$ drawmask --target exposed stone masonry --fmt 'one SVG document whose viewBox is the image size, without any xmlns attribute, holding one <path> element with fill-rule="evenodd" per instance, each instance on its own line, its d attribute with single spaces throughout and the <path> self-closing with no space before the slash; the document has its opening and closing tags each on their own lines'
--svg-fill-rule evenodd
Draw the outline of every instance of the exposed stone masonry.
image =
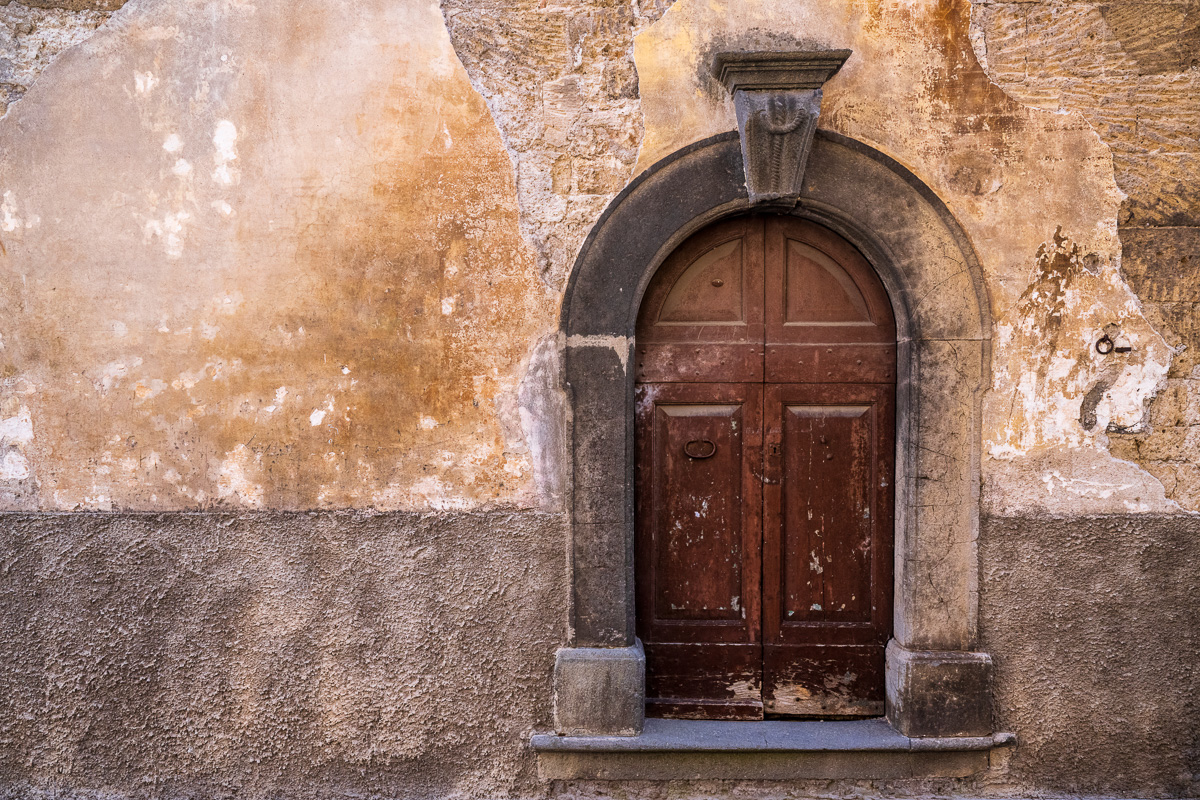
<svg viewBox="0 0 1200 800">
<path fill-rule="evenodd" d="M 45 68 L 60 52 L 84 40 L 108 20 L 114 10 L 121 7 L 126 0 L 0 0 L 0 116 L 7 112 L 9 104 L 20 99 Z"/>
<path fill-rule="evenodd" d="M 583 2 L 554 2 L 546 0 L 443 0 L 442 9 L 456 50 L 477 89 L 485 98 L 512 158 L 516 175 L 523 233 L 536 251 L 546 284 L 561 289 L 584 237 L 613 196 L 625 186 L 636 161 L 642 133 L 637 74 L 632 59 L 632 36 L 661 17 L 674 0 L 587 0 Z"/>
<path fill-rule="evenodd" d="M 1181 346 L 1164 387 L 1150 406 L 1149 425 L 1139 433 L 1109 433 L 1112 454 L 1137 462 L 1163 482 L 1167 495 L 1189 509 L 1200 509 L 1200 467 L 1190 455 L 1200 443 L 1200 240 L 1200 198 L 1194 190 L 1200 183 L 1200 2 L 1109 2 L 1105 3 L 1001 2 L 978 0 L 973 4 L 973 40 L 990 77 L 1012 96 L 1027 104 L 1058 111 L 1080 111 L 1112 149 L 1117 182 L 1128 195 L 1119 222 L 1123 253 L 1122 274 L 1142 301 L 1146 316 L 1173 346 Z"/>
</svg>

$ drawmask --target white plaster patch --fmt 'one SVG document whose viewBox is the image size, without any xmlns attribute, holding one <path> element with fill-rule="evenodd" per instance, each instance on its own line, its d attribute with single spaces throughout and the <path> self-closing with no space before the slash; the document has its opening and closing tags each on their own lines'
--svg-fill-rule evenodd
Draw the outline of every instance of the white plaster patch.
<svg viewBox="0 0 1200 800">
<path fill-rule="evenodd" d="M 454 491 L 454 487 L 442 480 L 434 476 L 429 476 L 416 481 L 409 493 L 410 505 L 417 507 L 427 507 L 434 510 L 467 510 L 474 505 L 470 500 L 459 495 Z"/>
<path fill-rule="evenodd" d="M 187 178 L 191 176 L 193 172 L 193 168 L 191 164 L 183 158 L 178 158 L 172 168 L 172 174 L 181 178 Z"/>
<path fill-rule="evenodd" d="M 28 462 L 24 455 L 17 451 L 13 450 L 4 454 L 3 459 L 0 459 L 0 480 L 10 481 L 27 479 L 30 474 Z"/>
<path fill-rule="evenodd" d="M 40 216 L 26 212 L 24 218 L 20 215 L 17 201 L 12 191 L 6 189 L 0 201 L 0 230 L 11 233 L 35 227 L 40 221 Z"/>
<path fill-rule="evenodd" d="M 224 378 L 227 370 L 234 372 L 239 371 L 242 365 L 240 359 L 234 359 L 229 362 L 219 359 L 206 362 L 203 367 L 197 370 L 180 373 L 179 377 L 171 382 L 171 387 L 176 390 L 189 390 L 200 381 L 206 378 L 214 381 Z"/>
<path fill-rule="evenodd" d="M 17 415 L 0 420 L 0 447 L 5 447 L 6 451 L 0 461 L 0 480 L 11 481 L 26 480 L 30 475 L 30 467 L 23 448 L 34 440 L 32 418 L 28 408 L 22 405 Z"/>
<path fill-rule="evenodd" d="M 215 148 L 214 157 L 214 167 L 212 178 L 214 182 L 224 185 L 230 185 L 236 181 L 237 177 L 236 171 L 231 165 L 233 161 L 237 159 L 236 148 L 238 133 L 236 126 L 230 120 L 220 120 L 217 125 L 212 140 Z"/>
<path fill-rule="evenodd" d="M 1059 470 L 1052 470 L 1042 476 L 1042 481 L 1046 486 L 1047 494 L 1052 496 L 1057 489 L 1079 497 L 1093 497 L 1101 499 L 1108 499 L 1118 492 L 1132 488 L 1135 484 L 1127 483 L 1118 484 L 1106 481 L 1090 480 L 1072 477 L 1064 477 Z"/>
<path fill-rule="evenodd" d="M 1037 448 L 1064 446 L 1071 448 L 1106 447 L 1108 429 L 1136 430 L 1143 422 L 1148 404 L 1166 377 L 1174 353 L 1144 317 L 1138 299 L 1120 277 L 1118 263 L 1103 264 L 1095 273 L 1086 267 L 1080 250 L 1068 237 L 1057 234 L 1038 250 L 1033 282 L 995 328 L 996 367 L 988 409 L 1005 421 L 986 443 L 988 455 L 996 459 L 1016 459 Z M 1107 335 L 1129 351 L 1100 353 L 1095 345 Z"/>
<path fill-rule="evenodd" d="M 1163 484 L 1136 464 L 1114 458 L 1105 449 L 1059 447 L 1035 449 L 1022 457 L 1010 460 L 986 460 L 984 465 L 983 506 L 987 513 L 1002 516 L 1034 511 L 1054 514 L 1177 513 L 1182 509 L 1165 497 Z"/>
<path fill-rule="evenodd" d="M 629 356 L 630 345 L 628 337 L 596 335 L 573 335 L 568 337 L 566 343 L 568 347 L 591 347 L 610 348 L 618 355 L 623 371 L 627 371 L 627 364 Z"/>
<path fill-rule="evenodd" d="M 147 380 L 140 380 L 135 383 L 134 388 L 135 398 L 140 401 L 150 399 L 158 395 L 167 388 L 166 382 L 160 379 L 155 378 Z"/>
<path fill-rule="evenodd" d="M 12 191 L 5 191 L 3 195 L 3 200 L 0 204 L 0 228 L 5 232 L 12 232 L 23 225 L 21 218 L 17 214 L 17 207 Z"/>
<path fill-rule="evenodd" d="M 119 361 L 110 362 L 102 367 L 93 380 L 93 384 L 100 393 L 106 393 L 128 376 L 130 369 L 138 367 L 142 364 L 142 358 L 136 357 L 127 362 Z"/>
<path fill-rule="evenodd" d="M 33 441 L 34 435 L 31 414 L 27 407 L 22 406 L 16 416 L 11 417 L 0 420 L 0 446 L 23 445 Z"/>
<path fill-rule="evenodd" d="M 268 413 L 272 413 L 282 407 L 289 391 L 284 387 L 279 387 L 276 391 L 274 397 L 274 403 L 270 406 L 263 409 Z"/>
<path fill-rule="evenodd" d="M 259 456 L 243 444 L 238 444 L 218 466 L 216 479 L 218 495 L 221 499 L 230 500 L 255 508 L 262 507 L 264 499 L 264 490 L 262 486 L 255 483 L 249 477 L 250 469 L 255 468 Z"/>
<path fill-rule="evenodd" d="M 309 419 L 311 426 L 315 427 L 320 425 L 323 421 L 327 413 L 325 410 L 319 409 L 315 409 L 310 415 Z"/>
<path fill-rule="evenodd" d="M 173 133 L 166 137 L 162 146 L 164 150 L 170 153 L 176 153 L 182 149 L 183 145 L 182 139 L 177 134 Z"/>
<path fill-rule="evenodd" d="M 168 258 L 176 259 L 182 256 L 184 245 L 184 239 L 185 225 L 190 218 L 189 212 L 181 211 L 169 212 L 160 220 L 152 219 L 143 224 L 143 239 L 148 243 L 155 238 L 161 239 Z"/>
<path fill-rule="evenodd" d="M 424 430 L 431 430 L 437 427 L 439 424 L 436 419 L 428 416 L 421 416 L 419 420 L 419 427 Z"/>
<path fill-rule="evenodd" d="M 442 315 L 449 315 L 454 312 L 456 303 L 456 298 L 452 297 L 447 297 L 442 299 L 441 304 Z"/>
<path fill-rule="evenodd" d="M 138 94 L 148 94 L 156 87 L 159 81 L 155 75 L 151 72 L 134 72 L 135 89 Z"/>
</svg>

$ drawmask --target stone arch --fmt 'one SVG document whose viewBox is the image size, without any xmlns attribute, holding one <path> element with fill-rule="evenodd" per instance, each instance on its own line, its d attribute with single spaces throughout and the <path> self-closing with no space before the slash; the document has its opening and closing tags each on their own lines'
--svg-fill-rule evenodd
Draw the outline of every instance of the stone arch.
<svg viewBox="0 0 1200 800">
<path fill-rule="evenodd" d="M 892 300 L 897 321 L 898 351 L 894 638 L 888 649 L 888 719 L 909 736 L 990 735 L 990 657 L 974 650 L 977 637 L 977 538 L 979 518 L 980 395 L 989 382 L 990 306 L 979 262 L 964 232 L 938 197 L 909 171 L 885 155 L 850 138 L 821 131 L 814 140 L 798 203 L 776 209 L 824 224 L 857 246 L 881 277 Z M 643 672 L 634 630 L 632 349 L 641 296 L 660 263 L 687 237 L 712 221 L 750 209 L 738 136 L 732 131 L 686 147 L 644 172 L 611 203 L 586 240 L 570 277 L 563 304 L 564 371 L 571 410 L 571 642 L 557 654 L 555 683 L 556 727 L 564 734 L 635 734 L 641 729 Z"/>
</svg>

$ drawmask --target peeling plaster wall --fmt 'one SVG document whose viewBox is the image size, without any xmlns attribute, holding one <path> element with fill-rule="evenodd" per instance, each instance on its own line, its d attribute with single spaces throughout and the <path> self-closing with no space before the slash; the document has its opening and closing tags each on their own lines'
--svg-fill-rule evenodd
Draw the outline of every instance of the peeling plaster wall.
<svg viewBox="0 0 1200 800">
<path fill-rule="evenodd" d="M 639 36 L 635 46 L 646 131 L 638 168 L 644 168 L 684 145 L 735 126 L 731 100 L 706 65 L 719 50 L 791 48 L 855 49 L 850 61 L 825 86 L 821 125 L 872 145 L 903 164 L 934 189 L 967 231 L 985 269 L 995 325 L 993 385 L 984 405 L 985 505 L 996 508 L 1079 513 L 1095 498 L 1071 492 L 1074 456 L 1111 465 L 1087 476 L 1118 510 L 1172 510 L 1156 480 L 1148 475 L 1131 478 L 1129 469 L 1107 455 L 1108 429 L 1138 429 L 1172 359 L 1172 350 L 1144 317 L 1139 301 L 1121 276 L 1117 216 L 1124 195 L 1114 182 L 1111 153 L 1080 114 L 1051 114 L 1016 102 L 989 81 L 970 48 L 967 8 L 950 4 L 850 4 L 837 12 L 805 2 L 741 2 L 733 14 L 727 4 L 677 2 L 659 24 Z M 1092 346 L 1108 328 L 1135 351 L 1102 358 Z"/>
<path fill-rule="evenodd" d="M 60 52 L 86 39 L 108 20 L 112 11 L 121 6 L 125 0 L 100 0 L 96 2 L 68 2 L 8 0 L 0 3 L 0 117 L 5 114 L 9 105 L 20 99 L 45 68 Z"/>
<path fill-rule="evenodd" d="M 1189 384 L 1166 380 L 1173 356 L 1157 305 L 1148 312 L 1134 289 L 1147 268 L 1123 268 L 1117 221 L 1125 196 L 1113 181 L 1112 154 L 1084 116 L 1046 112 L 1008 97 L 976 63 L 1002 10 L 988 4 L 970 36 L 967 6 L 850 4 L 837 13 L 804 4 L 611 3 L 494 5 L 482 0 L 447 0 L 439 7 L 362 8 L 330 27 L 315 9 L 211 4 L 184 14 L 168 3 L 135 3 L 38 81 L 42 97 L 87 94 L 83 104 L 20 103 L 2 128 L 13 142 L 0 166 L 0 264 L 9 280 L 0 420 L 14 431 L 0 440 L 0 499 L 18 509 L 164 509 L 231 505 L 268 508 L 468 508 L 483 505 L 552 506 L 563 499 L 561 415 L 521 413 L 521 382 L 536 342 L 551 331 L 563 281 L 587 231 L 630 176 L 684 145 L 734 126 L 729 99 L 707 71 L 712 54 L 721 48 L 854 45 L 855 55 L 827 87 L 823 125 L 879 147 L 933 187 L 968 231 L 985 267 L 996 326 L 994 383 L 985 403 L 985 505 L 994 512 L 1129 510 L 1170 510 L 1187 462 Z M 1130 352 L 1101 356 L 1093 345 L 1106 332 Z M 281 56 L 268 66 L 238 48 L 267 45 Z M 47 130 L 86 129 L 49 151 Z M 996 44 L 987 65 L 1003 77 L 1006 52 Z M 555 385 L 545 387 L 543 408 L 562 409 Z M 1152 475 L 1107 454 L 1160 466 Z M 341 70 L 363 77 L 350 83 L 321 78 Z M 1149 77 L 1160 79 L 1173 61 L 1158 59 Z"/>
<path fill-rule="evenodd" d="M 1037 795 L 1196 796 L 1200 764 L 1196 520 L 1178 507 L 1197 508 L 1196 237 L 1195 4 L 776 0 L 484 0 L 12 2 L 0 7 L 0 75 L 10 110 L 0 122 L 0 509 L 0 769 L 0 797 L 694 797 L 789 798 Z M 882 149 L 934 189 L 968 233 L 984 267 L 995 326 L 983 454 L 979 644 L 996 658 L 996 723 L 1021 742 L 971 781 L 547 784 L 538 780 L 527 735 L 549 729 L 551 663 L 566 636 L 568 460 L 556 313 L 578 247 L 605 207 L 636 173 L 685 144 L 735 128 L 731 103 L 706 70 L 717 49 L 849 46 L 855 55 L 827 87 L 821 125 Z M 1105 333 L 1130 352 L 1102 356 L 1093 345 Z"/>
<path fill-rule="evenodd" d="M 60 56 L 0 124 L 1 419 L 0 503 L 23 509 L 172 509 L 218 505 L 279 509 L 349 507 L 445 509 L 541 503 L 517 398 L 532 344 L 555 327 L 556 303 L 519 231 L 511 164 L 486 107 L 457 60 L 436 3 L 355 3 L 333 18 L 325 4 L 231 2 L 131 2 L 84 45 Z"/>
<path fill-rule="evenodd" d="M 637 72 L 632 57 L 632 35 L 658 19 L 674 0 L 587 0 L 583 2 L 552 2 L 541 0 L 442 0 L 442 8 L 457 51 L 477 88 L 486 99 L 513 159 L 524 233 L 536 251 L 546 284 L 561 290 L 579 248 L 596 219 L 630 177 L 642 136 Z"/>
<path fill-rule="evenodd" d="M 1200 178 L 1200 5 L 1194 2 L 986 2 L 976 3 L 972 24 L 977 50 L 987 64 L 988 74 L 1012 96 L 1032 106 L 1082 114 L 1112 150 L 1117 183 L 1127 195 L 1121 207 L 1119 233 L 1123 248 L 1122 275 L 1143 304 L 1145 318 L 1180 351 L 1144 423 L 1134 430 L 1113 432 L 1112 453 L 1142 465 L 1164 483 L 1167 496 L 1189 509 L 1200 510 L 1200 467 L 1196 466 L 1199 384 L 1194 374 L 1200 364 L 1200 330 L 1197 312 L 1200 259 L 1200 205 L 1196 190 Z"/>
</svg>

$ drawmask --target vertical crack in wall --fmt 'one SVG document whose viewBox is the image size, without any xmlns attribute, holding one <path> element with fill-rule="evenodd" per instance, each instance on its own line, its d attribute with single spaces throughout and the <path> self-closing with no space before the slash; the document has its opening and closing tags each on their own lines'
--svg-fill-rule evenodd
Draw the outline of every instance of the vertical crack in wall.
<svg viewBox="0 0 1200 800">
<path fill-rule="evenodd" d="M 63 51 L 87 39 L 111 17 L 112 13 L 123 5 L 126 0 L 0 0 L 0 116 L 6 115 L 8 107 L 22 97 L 46 67 Z"/>
<path fill-rule="evenodd" d="M 1200 367 L 1200 197 L 1191 189 L 1200 183 L 1200 2 L 1153 3 L 1137 2 L 1071 3 L 975 0 L 972 8 L 971 39 L 979 59 L 993 81 L 1014 98 L 1035 108 L 1081 113 L 1112 151 L 1116 183 L 1126 194 L 1117 227 L 1122 247 L 1121 277 L 1138 298 L 1145 317 L 1176 351 L 1165 381 L 1149 404 L 1145 423 L 1128 430 L 1112 429 L 1107 434 L 1111 454 L 1136 463 L 1162 481 L 1167 497 L 1192 510 L 1200 509 Z"/>
<path fill-rule="evenodd" d="M 600 214 L 632 174 L 643 135 L 637 76 L 632 53 L 633 35 L 661 17 L 674 0 L 587 0 L 583 3 L 539 0 L 442 0 L 441 8 L 456 51 L 476 89 L 483 95 L 512 159 L 516 178 L 522 233 L 536 253 L 544 280 L 554 291 L 562 290 L 580 245 Z"/>
</svg>

